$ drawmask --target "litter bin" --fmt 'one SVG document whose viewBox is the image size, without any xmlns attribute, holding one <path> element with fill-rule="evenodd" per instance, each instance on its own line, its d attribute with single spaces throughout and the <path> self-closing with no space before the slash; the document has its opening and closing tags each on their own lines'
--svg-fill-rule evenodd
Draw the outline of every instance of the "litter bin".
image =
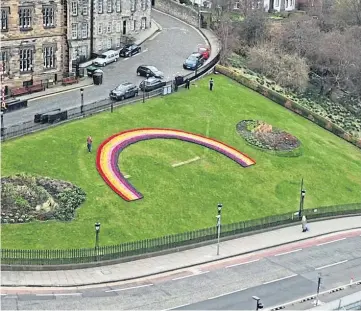
<svg viewBox="0 0 361 311">
<path fill-rule="evenodd" d="M 183 84 L 184 83 L 184 79 L 183 76 L 176 76 L 175 79 L 175 84 L 178 86 Z"/>
<path fill-rule="evenodd" d="M 100 70 L 96 70 L 93 74 L 93 81 L 95 85 L 99 85 L 102 84 L 103 80 L 103 72 Z"/>
</svg>

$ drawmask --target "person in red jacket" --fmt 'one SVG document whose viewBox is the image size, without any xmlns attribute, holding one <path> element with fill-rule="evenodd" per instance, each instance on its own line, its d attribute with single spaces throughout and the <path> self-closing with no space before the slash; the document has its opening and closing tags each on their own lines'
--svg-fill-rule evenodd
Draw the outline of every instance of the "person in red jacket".
<svg viewBox="0 0 361 311">
<path fill-rule="evenodd" d="M 93 143 L 92 138 L 91 136 L 88 136 L 87 141 L 87 146 L 88 152 L 91 152 L 92 146 L 92 141 Z"/>
</svg>

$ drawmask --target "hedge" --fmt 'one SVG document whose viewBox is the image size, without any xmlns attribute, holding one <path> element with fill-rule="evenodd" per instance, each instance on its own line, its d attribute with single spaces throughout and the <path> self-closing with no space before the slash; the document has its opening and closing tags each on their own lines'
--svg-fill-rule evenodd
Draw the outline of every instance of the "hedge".
<svg viewBox="0 0 361 311">
<path fill-rule="evenodd" d="M 323 128 L 331 132 L 341 138 L 351 143 L 361 149 L 361 139 L 354 136 L 347 132 L 343 129 L 329 120 L 323 117 L 304 107 L 283 95 L 272 90 L 260 84 L 255 80 L 248 78 L 236 71 L 231 68 L 222 66 L 220 65 L 216 65 L 216 71 L 226 76 L 251 89 L 255 91 L 289 110 L 296 113 L 301 116 L 313 122 Z"/>
</svg>

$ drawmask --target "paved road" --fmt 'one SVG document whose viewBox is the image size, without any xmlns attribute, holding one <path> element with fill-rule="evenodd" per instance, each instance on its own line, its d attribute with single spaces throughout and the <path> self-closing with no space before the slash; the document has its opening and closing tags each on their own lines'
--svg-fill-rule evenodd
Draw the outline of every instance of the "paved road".
<svg viewBox="0 0 361 311">
<path fill-rule="evenodd" d="M 267 258 L 263 258 L 256 261 L 214 269 L 210 266 L 201 269 L 195 267 L 199 274 L 188 276 L 174 276 L 170 279 L 152 279 L 136 285 L 110 286 L 106 288 L 78 289 L 66 292 L 53 294 L 39 291 L 35 294 L 23 295 L 8 295 L 2 297 L 1 306 L 3 310 L 17 309 L 22 310 L 52 310 L 61 309 L 66 310 L 75 309 L 80 310 L 84 309 L 93 310 L 105 309 L 160 310 L 168 309 L 187 310 L 219 310 L 254 309 L 253 295 L 259 296 L 266 308 L 313 294 L 316 290 L 318 273 L 322 272 L 322 284 L 321 291 L 334 288 L 349 283 L 351 276 L 356 280 L 361 279 L 361 237 L 357 236 L 324 243 L 305 249 L 276 253 Z"/>
<path fill-rule="evenodd" d="M 143 78 L 136 76 L 136 69 L 140 64 L 153 65 L 164 72 L 166 81 L 172 79 L 179 73 L 183 75 L 189 73 L 182 68 L 183 62 L 187 56 L 195 50 L 198 44 L 204 44 L 205 40 L 198 31 L 186 24 L 167 15 L 153 11 L 152 16 L 163 29 L 152 37 L 142 45 L 142 53 L 127 59 L 121 59 L 116 63 L 109 65 L 104 68 L 104 83 L 100 86 L 92 86 L 85 88 L 84 95 L 84 102 L 85 104 L 107 98 L 110 90 L 122 82 L 128 81 L 139 85 Z M 4 120 L 6 127 L 19 123 L 33 120 L 33 115 L 38 112 L 45 111 L 54 108 L 59 108 L 68 109 L 80 105 L 80 91 L 77 89 L 68 92 L 36 99 L 29 101 L 29 108 L 10 113 L 5 115 Z"/>
</svg>

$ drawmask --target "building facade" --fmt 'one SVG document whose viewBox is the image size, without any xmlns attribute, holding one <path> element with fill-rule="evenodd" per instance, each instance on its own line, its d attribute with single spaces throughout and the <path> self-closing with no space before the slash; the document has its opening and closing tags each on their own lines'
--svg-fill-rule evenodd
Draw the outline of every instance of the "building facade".
<svg viewBox="0 0 361 311">
<path fill-rule="evenodd" d="M 9 88 L 20 87 L 48 79 L 55 81 L 62 78 L 62 73 L 67 70 L 67 64 L 64 51 L 65 47 L 66 37 L 64 18 L 64 7 L 61 0 L 28 1 L 20 0 L 1 0 L 1 55 L 3 83 Z"/>
<path fill-rule="evenodd" d="M 94 55 L 110 49 L 119 49 L 128 37 L 132 37 L 151 26 L 151 0 L 15 0 L 1 0 L 1 53 L 0 58 L 2 74 L 2 83 L 9 88 L 21 87 L 42 81 L 58 81 L 70 72 L 74 71 L 74 63 L 78 64 L 88 60 Z"/>
<path fill-rule="evenodd" d="M 81 62 L 89 59 L 92 55 L 101 53 L 110 49 L 119 50 L 129 37 L 133 37 L 143 30 L 150 28 L 151 24 L 151 0 L 76 0 L 68 2 L 68 34 L 69 58 L 70 62 Z"/>
</svg>

